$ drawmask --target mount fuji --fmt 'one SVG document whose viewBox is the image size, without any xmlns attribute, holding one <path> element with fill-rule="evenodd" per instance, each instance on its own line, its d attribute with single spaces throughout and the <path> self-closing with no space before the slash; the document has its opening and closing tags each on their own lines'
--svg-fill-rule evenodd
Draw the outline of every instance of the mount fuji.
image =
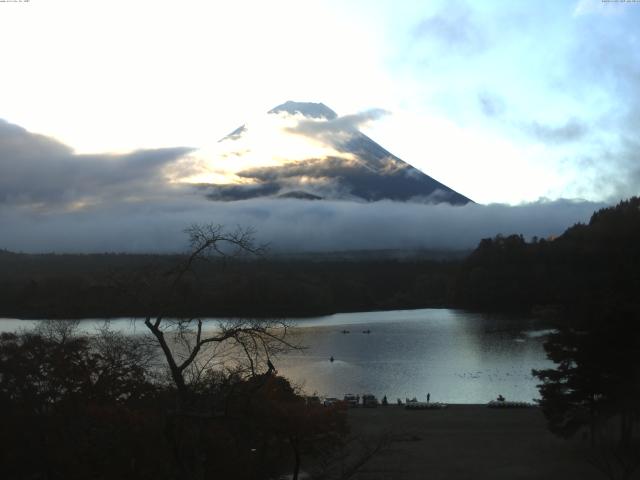
<svg viewBox="0 0 640 480">
<path fill-rule="evenodd" d="M 214 181 L 199 181 L 199 187 L 210 200 L 230 201 L 264 197 L 279 198 L 295 198 L 309 200 L 346 200 L 371 202 L 385 200 L 463 205 L 472 201 L 398 158 L 358 130 L 358 126 L 377 117 L 381 112 L 376 110 L 354 115 L 339 116 L 323 103 L 316 103 L 287 101 L 271 110 L 255 122 L 242 125 L 218 142 L 211 163 L 217 173 Z"/>
</svg>

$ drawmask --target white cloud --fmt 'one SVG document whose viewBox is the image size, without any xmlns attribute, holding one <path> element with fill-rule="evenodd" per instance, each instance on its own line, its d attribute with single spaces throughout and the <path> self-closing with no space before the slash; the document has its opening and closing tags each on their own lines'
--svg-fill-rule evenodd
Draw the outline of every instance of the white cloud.
<svg viewBox="0 0 640 480">
<path fill-rule="evenodd" d="M 184 251 L 187 246 L 183 230 L 194 223 L 217 223 L 232 228 L 239 226 L 256 228 L 258 241 L 269 243 L 273 252 L 329 251 L 363 249 L 405 249 L 410 248 L 473 249 L 481 238 L 502 234 L 521 233 L 528 237 L 557 235 L 576 222 L 585 222 L 600 204 L 567 201 L 541 202 L 513 207 L 502 205 L 470 205 L 464 206 L 409 204 L 383 201 L 372 203 L 292 200 L 252 200 L 233 202 L 210 202 L 198 196 L 179 195 L 160 201 L 119 202 L 87 208 L 74 212 L 51 212 L 44 214 L 20 207 L 0 208 L 0 223 L 11 227 L 0 230 L 0 248 L 30 252 L 169 252 Z"/>
</svg>

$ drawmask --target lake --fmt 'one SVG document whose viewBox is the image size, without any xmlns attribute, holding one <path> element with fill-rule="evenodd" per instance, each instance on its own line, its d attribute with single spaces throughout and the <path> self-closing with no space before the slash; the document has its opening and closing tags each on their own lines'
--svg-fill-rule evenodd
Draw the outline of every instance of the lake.
<svg viewBox="0 0 640 480">
<path fill-rule="evenodd" d="M 348 313 L 304 319 L 292 319 L 296 340 L 308 348 L 273 360 L 278 371 L 309 393 L 342 398 L 344 393 L 386 395 L 390 402 L 414 396 L 423 401 L 429 392 L 433 401 L 452 403 L 485 403 L 501 394 L 508 400 L 527 401 L 538 398 L 537 381 L 531 374 L 532 369 L 553 366 L 545 357 L 543 342 L 549 331 L 542 322 L 533 318 L 481 314 L 449 309 L 420 309 L 391 311 Z M 110 322 L 112 328 L 129 333 L 147 333 L 143 324 L 126 319 L 117 319 Z M 0 318 L 0 332 L 32 327 L 36 322 Z M 86 320 L 81 323 L 81 330 L 88 332 L 103 324 L 103 320 Z M 210 319 L 208 325 L 215 325 L 215 319 Z"/>
</svg>

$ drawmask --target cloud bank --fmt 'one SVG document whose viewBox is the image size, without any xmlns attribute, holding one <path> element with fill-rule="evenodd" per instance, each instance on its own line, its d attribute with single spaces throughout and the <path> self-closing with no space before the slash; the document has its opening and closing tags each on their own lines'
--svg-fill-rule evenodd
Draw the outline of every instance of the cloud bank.
<svg viewBox="0 0 640 480">
<path fill-rule="evenodd" d="M 78 155 L 70 148 L 54 139 L 27 131 L 23 128 L 0 119 L 0 205 L 30 205 L 42 208 L 73 207 L 81 204 L 102 202 L 125 196 L 141 197 L 157 193 L 167 187 L 170 167 L 188 169 L 186 163 L 181 167 L 175 162 L 193 149 L 183 147 L 145 150 L 141 150 L 126 154 L 110 154 Z"/>
<path fill-rule="evenodd" d="M 238 226 L 255 228 L 258 242 L 269 243 L 272 252 L 307 252 L 394 249 L 472 249 L 480 239 L 498 234 L 521 233 L 527 237 L 557 235 L 576 222 L 585 222 L 601 204 L 568 201 L 540 202 L 518 206 L 468 204 L 464 206 L 388 201 L 367 202 L 345 201 L 313 201 L 289 198 L 247 199 L 231 202 L 211 201 L 202 186 L 181 184 L 173 180 L 188 174 L 191 167 L 187 148 L 144 150 L 126 154 L 76 155 L 72 149 L 53 139 L 32 133 L 6 122 L 0 122 L 0 248 L 26 252 L 135 252 L 163 253 L 184 251 L 187 247 L 186 228 L 195 223 L 221 224 L 233 229 Z M 268 168 L 257 168 L 244 173 L 251 178 L 266 181 L 265 185 L 286 180 L 287 175 L 323 178 L 313 162 L 276 172 Z M 334 131 L 343 131 L 381 113 L 371 112 L 361 116 L 339 117 L 322 125 Z"/>
<path fill-rule="evenodd" d="M 14 251 L 37 252 L 179 252 L 187 248 L 184 229 L 195 223 L 217 223 L 233 228 L 237 226 L 254 227 L 258 242 L 269 243 L 271 252 L 303 252 L 390 249 L 466 249 L 475 247 L 480 239 L 498 234 L 522 233 L 525 237 L 558 235 L 574 223 L 587 221 L 593 211 L 604 205 L 585 202 L 560 201 L 541 202 L 519 206 L 469 204 L 465 206 L 435 205 L 383 201 L 370 203 L 284 199 L 259 199 L 231 202 L 211 202 L 197 195 L 181 195 L 161 201 L 147 202 L 116 202 L 72 212 L 39 213 L 21 208 L 0 208 L 0 222 L 5 228 L 0 229 L 0 247 Z"/>
</svg>

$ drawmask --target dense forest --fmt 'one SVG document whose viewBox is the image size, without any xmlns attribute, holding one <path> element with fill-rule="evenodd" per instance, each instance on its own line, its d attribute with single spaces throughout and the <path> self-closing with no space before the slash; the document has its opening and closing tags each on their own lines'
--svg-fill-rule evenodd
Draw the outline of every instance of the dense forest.
<svg viewBox="0 0 640 480">
<path fill-rule="evenodd" d="M 171 313 L 176 315 L 287 316 L 327 314 L 342 311 L 434 307 L 446 305 L 458 262 L 454 260 L 415 258 L 361 259 L 244 257 L 236 258 L 199 260 L 193 269 L 193 274 L 182 280 L 180 288 L 185 297 L 176 305 Z M 107 254 L 95 255 L 18 254 L 0 251 L 0 316 L 63 318 L 135 316 L 148 313 L 148 303 L 142 297 L 148 294 L 149 288 L 184 259 L 180 256 Z"/>
<path fill-rule="evenodd" d="M 549 239 L 533 239 L 528 243 L 521 235 L 499 236 L 492 239 L 483 239 L 477 248 L 463 263 L 455 281 L 451 302 L 455 305 L 484 310 L 527 310 L 537 306 L 570 306 L 574 309 L 580 305 L 633 303 L 637 308 L 640 285 L 640 198 L 635 197 L 621 202 L 617 206 L 600 210 L 593 214 L 588 224 L 576 224 L 557 238 Z"/>
</svg>

